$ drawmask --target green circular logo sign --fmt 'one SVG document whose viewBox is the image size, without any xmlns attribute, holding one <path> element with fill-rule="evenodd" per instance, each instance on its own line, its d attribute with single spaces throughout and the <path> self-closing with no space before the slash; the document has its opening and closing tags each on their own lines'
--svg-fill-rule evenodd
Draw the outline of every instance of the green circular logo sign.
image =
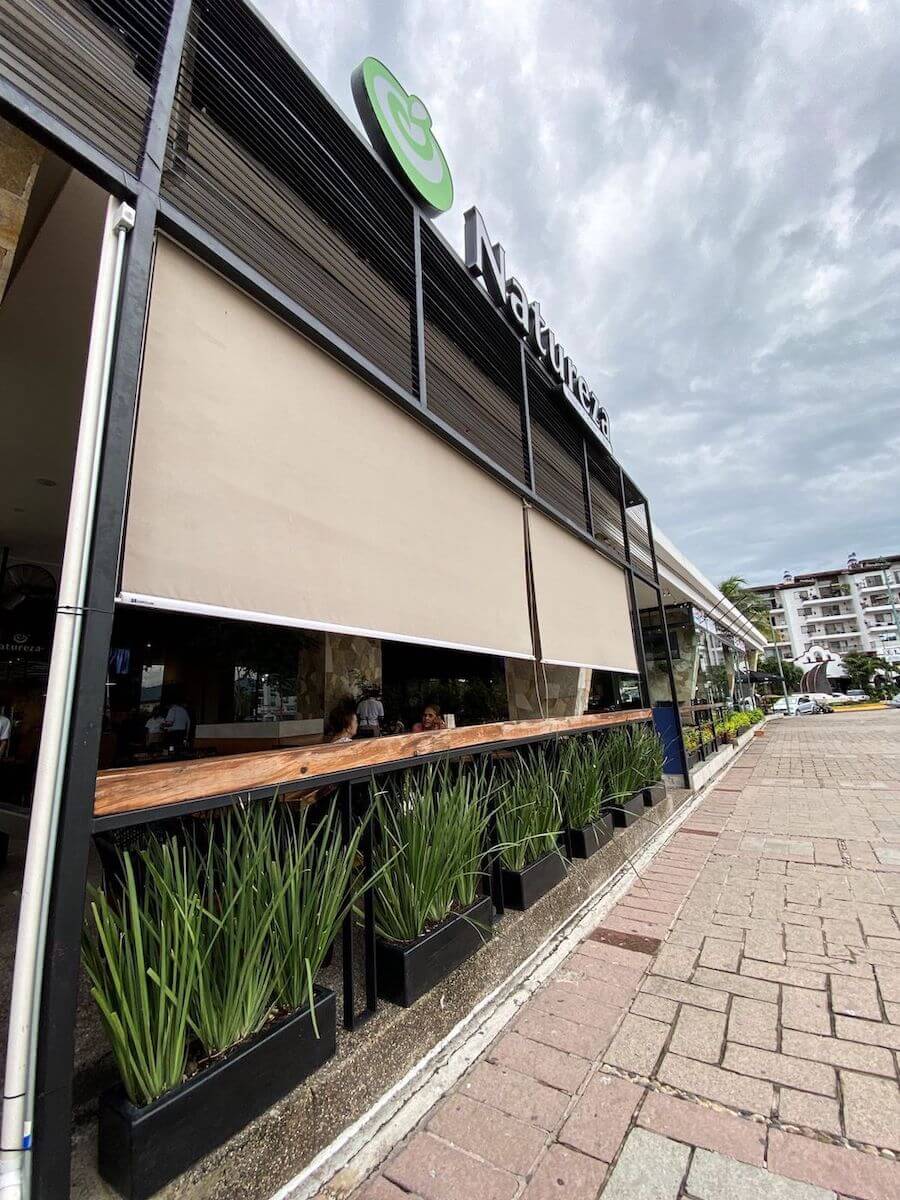
<svg viewBox="0 0 900 1200">
<path fill-rule="evenodd" d="M 365 130 L 375 148 L 402 183 L 413 191 L 421 206 L 432 216 L 449 210 L 453 202 L 453 186 L 450 171 L 443 153 L 432 131 L 430 115 L 421 100 L 407 92 L 385 65 L 373 57 L 368 57 L 354 70 L 351 80 L 354 99 Z"/>
</svg>

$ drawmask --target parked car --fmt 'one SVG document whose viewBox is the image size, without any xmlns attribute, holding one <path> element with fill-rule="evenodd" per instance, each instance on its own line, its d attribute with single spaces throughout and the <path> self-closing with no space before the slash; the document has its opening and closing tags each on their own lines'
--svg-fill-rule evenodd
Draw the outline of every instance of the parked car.
<svg viewBox="0 0 900 1200">
<path fill-rule="evenodd" d="M 846 694 L 850 702 L 860 702 L 865 701 L 869 698 L 866 692 L 862 689 L 849 689 Z"/>
<path fill-rule="evenodd" d="M 900 709 L 900 693 L 896 693 L 891 699 L 887 701 L 888 706 Z"/>
<path fill-rule="evenodd" d="M 831 711 L 831 696 L 824 693 L 802 693 L 788 695 L 787 715 L 807 715 L 813 713 Z M 785 713 L 785 699 L 783 697 L 773 704 L 773 712 Z"/>
<path fill-rule="evenodd" d="M 849 703 L 852 703 L 850 697 L 844 693 L 836 692 L 830 695 L 829 702 L 833 705 L 841 705 Z"/>
</svg>

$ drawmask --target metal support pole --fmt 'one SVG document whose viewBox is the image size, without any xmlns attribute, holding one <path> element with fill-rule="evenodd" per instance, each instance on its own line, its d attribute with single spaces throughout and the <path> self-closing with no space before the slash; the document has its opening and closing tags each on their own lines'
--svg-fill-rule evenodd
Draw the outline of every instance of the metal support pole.
<svg viewBox="0 0 900 1200">
<path fill-rule="evenodd" d="M 520 353 L 522 398 L 521 421 L 526 482 L 530 490 L 534 492 L 536 487 L 531 427 L 530 409 L 527 374 L 527 356 L 524 342 L 520 342 Z"/>
<path fill-rule="evenodd" d="M 68 1200 L 70 1189 L 70 1152 L 75 1020 L 80 959 L 80 937 L 106 679 L 130 466 L 131 448 L 156 226 L 157 203 L 168 132 L 192 0 L 174 0 L 145 142 L 134 228 L 128 239 L 104 437 L 88 585 L 82 630 L 47 928 L 35 1089 L 32 1195 L 42 1200 Z"/>
<path fill-rule="evenodd" d="M 630 539 L 627 526 L 627 511 L 623 471 L 619 468 L 617 472 L 618 482 L 618 502 L 622 527 L 624 555 L 627 563 L 626 574 L 634 644 L 637 658 L 641 703 L 643 707 L 652 707 L 651 703 L 642 630 L 634 576 L 631 558 Z"/>
<path fill-rule="evenodd" d="M 648 502 L 644 499 L 643 503 L 644 507 L 648 540 L 654 577 L 657 581 L 657 593 L 660 618 L 663 635 L 667 672 L 672 700 L 675 726 L 679 742 L 679 754 L 685 788 L 690 788 L 691 782 L 681 723 L 679 705 L 664 604 L 659 579 L 658 566 L 652 529 L 652 521 Z"/>
<path fill-rule="evenodd" d="M 422 408 L 427 408 L 427 395 L 424 296 L 421 241 L 421 214 L 418 208 L 414 206 L 413 214 L 414 285 L 415 289 L 415 302 L 412 315 L 413 329 L 413 365 L 416 371 L 417 387 L 414 389 Z"/>
</svg>

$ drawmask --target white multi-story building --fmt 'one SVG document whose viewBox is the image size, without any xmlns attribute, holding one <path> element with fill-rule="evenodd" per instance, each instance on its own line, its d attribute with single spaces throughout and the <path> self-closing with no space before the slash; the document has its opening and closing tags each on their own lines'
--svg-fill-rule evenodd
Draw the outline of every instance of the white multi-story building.
<svg viewBox="0 0 900 1200">
<path fill-rule="evenodd" d="M 750 589 L 765 598 L 770 606 L 779 651 L 784 658 L 797 659 L 815 646 L 835 653 L 871 652 L 900 665 L 900 630 L 897 623 L 900 612 L 900 555 L 888 555 L 878 559 L 858 560 L 851 554 L 847 567 L 793 576 L 787 572 L 782 583 L 754 587 Z"/>
</svg>

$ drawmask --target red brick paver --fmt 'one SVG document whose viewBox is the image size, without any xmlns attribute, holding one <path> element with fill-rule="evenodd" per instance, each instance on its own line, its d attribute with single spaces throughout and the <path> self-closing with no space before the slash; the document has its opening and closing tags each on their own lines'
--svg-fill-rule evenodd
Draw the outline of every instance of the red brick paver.
<svg viewBox="0 0 900 1200">
<path fill-rule="evenodd" d="M 691 814 L 626 894 L 526 1004 L 485 1053 L 358 1193 L 361 1200 L 488 1198 L 590 1200 L 695 1195 L 684 1188 L 718 1189 L 716 1195 L 763 1195 L 770 1178 L 772 1195 L 791 1200 L 888 1200 L 900 1196 L 900 741 L 897 714 L 866 712 L 772 722 Z"/>
</svg>

